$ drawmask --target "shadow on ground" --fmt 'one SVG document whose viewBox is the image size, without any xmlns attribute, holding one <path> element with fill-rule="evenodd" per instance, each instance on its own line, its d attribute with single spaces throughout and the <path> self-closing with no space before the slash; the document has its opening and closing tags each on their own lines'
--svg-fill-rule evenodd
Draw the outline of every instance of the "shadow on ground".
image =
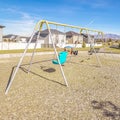
<svg viewBox="0 0 120 120">
<path fill-rule="evenodd" d="M 94 100 L 91 102 L 91 104 L 93 108 L 93 109 L 98 110 L 100 110 L 101 111 L 103 116 L 106 117 L 108 117 L 112 119 L 113 120 L 120 120 L 120 107 L 116 106 L 116 105 L 109 101 L 103 101 L 99 102 Z"/>
<path fill-rule="evenodd" d="M 29 73 L 33 74 L 42 78 L 49 81 L 59 84 L 63 86 L 67 86 L 66 85 L 59 82 L 45 77 L 34 72 L 30 70 Z M 11 71 L 7 85 L 5 91 L 6 91 L 9 86 L 12 86 L 10 84 L 13 82 L 11 80 L 13 76 L 17 66 L 13 66 Z M 40 66 L 41 69 L 45 72 L 51 73 L 57 71 L 53 68 L 46 68 L 46 66 Z M 28 74 L 28 69 L 24 67 L 27 65 L 27 66 L 31 64 L 23 64 L 21 65 L 20 65 L 19 69 L 20 69 L 26 73 Z M 32 63 L 33 64 L 38 64 L 36 63 L 51 61 L 49 60 L 43 60 L 45 61 L 40 61 Z M 17 73 L 17 72 L 16 71 L 16 73 Z"/>
<path fill-rule="evenodd" d="M 41 69 L 45 72 L 51 73 L 57 71 L 53 68 L 49 68 L 45 66 L 40 66 Z"/>
</svg>

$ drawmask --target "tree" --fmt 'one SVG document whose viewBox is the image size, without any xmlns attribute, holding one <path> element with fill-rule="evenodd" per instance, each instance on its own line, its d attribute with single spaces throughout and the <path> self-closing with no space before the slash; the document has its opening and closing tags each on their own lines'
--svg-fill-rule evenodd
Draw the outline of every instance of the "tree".
<svg viewBox="0 0 120 120">
<path fill-rule="evenodd" d="M 112 42 L 112 39 L 110 38 L 109 37 L 108 42 Z"/>
</svg>

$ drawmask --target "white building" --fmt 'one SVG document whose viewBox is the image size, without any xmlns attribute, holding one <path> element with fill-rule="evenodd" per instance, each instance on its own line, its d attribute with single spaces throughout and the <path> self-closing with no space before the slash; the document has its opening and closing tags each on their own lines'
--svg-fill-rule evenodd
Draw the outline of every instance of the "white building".
<svg viewBox="0 0 120 120">
<path fill-rule="evenodd" d="M 64 44 L 66 43 L 66 34 L 62 32 L 55 29 L 51 29 L 50 32 L 51 30 L 52 38 L 53 40 L 55 45 L 60 47 Z M 40 45 L 43 47 L 53 47 L 52 40 L 51 42 L 50 35 L 48 29 L 41 31 L 40 38 L 40 40 L 44 41 L 44 44 Z"/>
<path fill-rule="evenodd" d="M 2 42 L 3 30 L 3 28 L 6 26 L 1 26 L 0 24 L 0 42 Z"/>
<path fill-rule="evenodd" d="M 83 35 L 80 34 L 73 31 L 69 31 L 67 32 L 66 33 L 66 39 L 68 44 L 76 44 L 74 43 L 82 44 L 83 42 Z"/>
<path fill-rule="evenodd" d="M 5 42 L 16 42 L 23 43 L 27 43 L 28 39 L 28 37 L 21 36 L 19 35 L 10 34 L 3 36 L 4 43 Z"/>
</svg>

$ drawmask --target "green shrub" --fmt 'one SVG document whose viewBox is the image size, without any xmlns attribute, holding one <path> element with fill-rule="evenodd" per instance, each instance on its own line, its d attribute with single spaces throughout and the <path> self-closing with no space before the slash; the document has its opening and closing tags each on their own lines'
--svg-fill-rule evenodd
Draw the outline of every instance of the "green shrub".
<svg viewBox="0 0 120 120">
<path fill-rule="evenodd" d="M 85 48 L 86 46 L 86 44 L 83 40 L 82 47 Z"/>
<path fill-rule="evenodd" d="M 109 41 L 108 43 L 109 47 L 111 44 Z"/>
<path fill-rule="evenodd" d="M 120 48 L 120 44 L 119 42 L 118 48 Z"/>
</svg>

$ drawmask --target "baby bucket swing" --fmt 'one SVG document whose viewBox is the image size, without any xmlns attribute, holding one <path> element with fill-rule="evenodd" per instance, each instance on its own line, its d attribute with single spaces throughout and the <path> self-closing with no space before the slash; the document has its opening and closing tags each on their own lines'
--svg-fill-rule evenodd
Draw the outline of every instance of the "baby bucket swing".
<svg viewBox="0 0 120 120">
<path fill-rule="evenodd" d="M 61 65 L 65 63 L 67 59 L 68 52 L 64 51 L 60 52 L 58 57 Z M 51 63 L 55 64 L 59 64 L 58 60 L 56 59 L 55 59 L 51 61 L 53 62 Z"/>
</svg>

